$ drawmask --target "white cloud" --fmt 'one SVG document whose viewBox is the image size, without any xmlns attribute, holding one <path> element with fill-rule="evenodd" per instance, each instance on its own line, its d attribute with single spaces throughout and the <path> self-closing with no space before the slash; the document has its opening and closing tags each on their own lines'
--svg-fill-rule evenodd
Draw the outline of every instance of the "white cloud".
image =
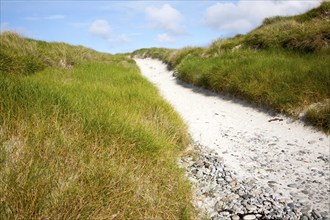
<svg viewBox="0 0 330 220">
<path fill-rule="evenodd" d="M 111 28 L 109 24 L 106 20 L 96 20 L 91 24 L 89 29 L 90 33 L 91 33 L 96 36 L 106 39 L 110 38 L 111 34 Z"/>
<path fill-rule="evenodd" d="M 245 33 L 256 27 L 262 23 L 265 18 L 279 15 L 286 16 L 302 13 L 312 8 L 316 7 L 320 4 L 321 0 L 307 1 L 281 1 L 277 0 L 265 1 L 244 1 L 242 0 L 237 3 L 217 3 L 207 8 L 204 18 L 204 24 L 214 29 L 230 34 Z"/>
<path fill-rule="evenodd" d="M 177 10 L 172 7 L 172 6 L 168 4 L 164 4 L 162 7 L 158 8 L 154 7 L 150 7 L 146 8 L 146 13 L 147 17 L 151 22 L 153 27 L 158 28 L 167 32 L 177 35 L 184 34 L 186 33 L 185 29 L 182 24 L 183 18 L 182 14 Z"/>
<path fill-rule="evenodd" d="M 171 36 L 166 33 L 162 33 L 164 34 L 159 34 L 157 37 L 157 41 L 161 43 L 172 43 L 176 42 L 176 39 L 175 38 Z"/>
<path fill-rule="evenodd" d="M 96 21 L 92 22 L 89 28 L 90 33 L 95 36 L 102 38 L 102 39 L 107 41 L 111 47 L 114 47 L 120 45 L 126 44 L 130 42 L 130 41 L 129 37 L 125 34 L 115 35 L 112 33 L 112 30 L 110 24 L 105 20 L 94 20 Z"/>
</svg>

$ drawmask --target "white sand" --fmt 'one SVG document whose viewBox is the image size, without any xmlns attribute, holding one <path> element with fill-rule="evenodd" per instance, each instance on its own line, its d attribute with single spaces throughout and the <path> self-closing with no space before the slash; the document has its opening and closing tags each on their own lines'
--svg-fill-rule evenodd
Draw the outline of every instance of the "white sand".
<svg viewBox="0 0 330 220">
<path fill-rule="evenodd" d="M 146 77 L 159 88 L 161 94 L 180 114 L 189 127 L 189 131 L 194 141 L 218 152 L 224 159 L 224 163 L 242 180 L 246 178 L 255 178 L 256 185 L 267 186 L 269 181 L 275 181 L 274 187 L 278 193 L 281 193 L 286 201 L 300 202 L 305 206 L 310 206 L 316 210 L 329 211 L 329 164 L 330 138 L 324 134 L 300 123 L 280 115 L 272 116 L 242 102 L 229 99 L 179 82 L 161 61 L 150 59 L 135 59 L 142 73 Z M 280 118 L 284 121 L 268 121 L 275 118 Z"/>
</svg>

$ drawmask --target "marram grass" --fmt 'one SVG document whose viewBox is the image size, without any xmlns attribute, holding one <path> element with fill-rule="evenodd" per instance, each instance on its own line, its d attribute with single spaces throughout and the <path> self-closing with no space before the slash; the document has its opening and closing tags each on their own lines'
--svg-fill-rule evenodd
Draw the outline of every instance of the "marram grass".
<svg viewBox="0 0 330 220">
<path fill-rule="evenodd" d="M 17 72 L 11 67 L 2 68 L 0 75 L 0 212 L 1 219 L 189 219 L 193 217 L 190 186 L 183 177 L 183 173 L 177 166 L 177 157 L 189 142 L 186 128 L 177 114 L 159 95 L 156 89 L 140 75 L 138 68 L 132 60 L 122 57 L 93 53 L 95 57 L 84 60 L 73 58 L 74 66 L 69 68 L 56 65 L 63 54 L 52 55 L 49 64 L 45 63 L 44 54 L 35 53 L 37 61 L 42 63 L 42 68 L 26 73 L 23 67 Z M 12 56 L 24 57 L 24 55 L 14 52 Z M 37 41 L 33 50 L 40 46 Z M 55 45 L 42 44 L 50 48 Z M 64 45 L 67 51 L 75 48 L 68 48 Z M 10 45 L 6 52 L 10 53 Z"/>
</svg>

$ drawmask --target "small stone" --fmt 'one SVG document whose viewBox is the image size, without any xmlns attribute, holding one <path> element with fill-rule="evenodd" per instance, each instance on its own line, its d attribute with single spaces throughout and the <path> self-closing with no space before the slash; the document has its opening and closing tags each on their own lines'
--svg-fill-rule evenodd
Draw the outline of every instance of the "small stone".
<svg viewBox="0 0 330 220">
<path fill-rule="evenodd" d="M 229 176 L 226 176 L 225 179 L 227 182 L 231 182 L 232 180 L 233 179 Z"/>
<path fill-rule="evenodd" d="M 204 162 L 204 167 L 209 168 L 210 166 L 210 164 L 209 163 L 204 161 L 203 164 Z"/>
<path fill-rule="evenodd" d="M 306 190 L 302 190 L 301 192 L 307 195 L 310 193 Z"/>
<path fill-rule="evenodd" d="M 237 186 L 238 182 L 236 179 L 234 179 L 229 183 L 231 187 L 233 187 Z"/>
<path fill-rule="evenodd" d="M 245 194 L 241 197 L 246 200 L 247 199 L 251 198 L 252 196 L 248 194 Z"/>
<path fill-rule="evenodd" d="M 215 206 L 216 211 L 220 212 L 224 207 L 225 203 L 224 205 L 224 202 L 220 201 L 218 201 Z"/>
<path fill-rule="evenodd" d="M 258 208 L 254 205 L 246 205 L 247 210 L 252 212 L 256 210 Z"/>
<path fill-rule="evenodd" d="M 241 206 L 239 205 L 234 205 L 232 208 L 233 211 L 237 214 L 244 213 Z"/>
<path fill-rule="evenodd" d="M 203 176 L 203 172 L 200 170 L 199 170 L 196 175 L 197 178 L 202 178 Z"/>
<path fill-rule="evenodd" d="M 294 203 L 288 203 L 287 205 L 292 211 L 295 207 Z"/>
<path fill-rule="evenodd" d="M 305 215 L 304 215 L 299 219 L 302 220 L 309 220 L 309 218 Z"/>
<path fill-rule="evenodd" d="M 297 184 L 289 184 L 286 186 L 293 188 L 297 188 Z"/>
<path fill-rule="evenodd" d="M 254 215 L 249 214 L 251 215 L 247 215 L 243 217 L 243 220 L 252 220 L 256 219 L 256 216 Z"/>
<path fill-rule="evenodd" d="M 268 184 L 277 184 L 277 182 L 275 181 L 268 181 Z"/>
<path fill-rule="evenodd" d="M 232 218 L 230 219 L 235 220 L 240 220 L 240 217 L 238 215 L 234 215 L 230 217 Z"/>
</svg>

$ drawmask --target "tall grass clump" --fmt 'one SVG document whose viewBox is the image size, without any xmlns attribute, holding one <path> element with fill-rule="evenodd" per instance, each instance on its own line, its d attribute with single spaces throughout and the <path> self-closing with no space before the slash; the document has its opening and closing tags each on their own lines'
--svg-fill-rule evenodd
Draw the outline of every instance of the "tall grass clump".
<svg viewBox="0 0 330 220">
<path fill-rule="evenodd" d="M 283 48 L 295 51 L 304 52 L 310 52 L 319 51 L 329 46 L 330 38 L 330 25 L 329 21 L 330 17 L 330 2 L 323 2 L 319 7 L 311 10 L 307 13 L 295 16 L 285 17 L 276 16 L 276 17 L 265 19 L 261 26 L 247 34 L 243 42 L 250 47 L 259 49 L 272 48 Z"/>
<path fill-rule="evenodd" d="M 31 40 L 14 38 L 14 43 L 9 40 L 6 44 L 8 57 L 20 57 L 24 62 L 25 56 L 30 56 L 31 51 L 39 50 L 44 52 L 34 54 L 37 60 L 41 62 L 41 67 L 30 72 L 23 64 L 18 71 L 11 66 L 2 66 L 0 73 L 0 211 L 1 219 L 192 219 L 189 184 L 184 180 L 182 172 L 177 166 L 177 156 L 189 141 L 185 126 L 177 114 L 159 95 L 157 90 L 145 79 L 140 74 L 133 60 L 120 56 L 91 53 L 88 58 L 81 58 L 72 54 L 73 66 L 69 68 L 64 68 L 56 64 L 59 58 L 63 58 L 63 52 L 44 50 L 54 48 L 60 45 L 51 45 Z M 18 53 L 14 47 L 25 41 L 30 41 L 30 47 L 22 46 L 22 54 Z M 1 59 L 2 65 L 16 65 L 18 61 L 5 61 Z M 68 51 L 82 49 L 69 46 Z M 48 63 L 44 60 L 53 61 Z"/>
<path fill-rule="evenodd" d="M 55 67 L 70 68 L 77 64 L 96 59 L 105 61 L 111 57 L 111 55 L 97 52 L 91 49 L 80 46 L 74 46 L 59 42 L 49 43 L 42 41 L 38 41 L 21 37 L 20 35 L 14 32 L 3 32 L 0 36 L 0 71 L 5 72 L 8 74 L 30 74 L 44 69 L 50 66 Z"/>
<path fill-rule="evenodd" d="M 307 111 L 305 117 L 309 122 L 315 126 L 322 128 L 323 128 L 323 130 L 329 133 L 330 129 L 330 105 L 329 100 L 327 100 L 328 102 L 321 105 L 316 108 L 312 108 Z"/>
<path fill-rule="evenodd" d="M 328 20 L 320 21 L 316 24 L 312 21 L 301 23 L 293 19 L 285 20 L 268 25 L 254 31 L 247 35 L 244 41 L 244 43 L 254 48 L 260 49 L 275 48 L 283 48 L 292 50 L 296 51 L 307 52 L 312 52 L 322 50 L 323 48 L 328 46 L 330 39 L 330 35 L 329 31 L 330 25 Z"/>
<path fill-rule="evenodd" d="M 221 56 L 207 59 L 196 57 L 190 57 L 186 59 L 177 67 L 178 73 L 178 77 L 195 85 L 204 87 L 219 92 L 230 93 L 248 100 L 258 105 L 263 105 L 270 106 L 281 112 L 285 112 L 293 107 L 314 103 L 327 98 L 330 94 L 330 73 L 328 67 L 328 58 L 327 54 L 315 56 L 311 55 L 300 55 L 278 50 L 270 51 L 262 51 L 242 50 L 236 52 L 226 53 Z"/>
<path fill-rule="evenodd" d="M 220 39 L 213 42 L 207 48 L 186 48 L 174 51 L 162 49 L 164 60 L 168 64 L 171 57 L 171 67 L 176 71 L 179 78 L 194 85 L 203 87 L 221 93 L 228 93 L 247 100 L 254 104 L 275 110 L 292 116 L 297 117 L 312 105 L 321 102 L 330 98 L 330 50 L 329 46 L 330 40 L 330 2 L 323 2 L 319 7 L 301 15 L 286 17 L 275 17 L 265 19 L 262 25 L 246 35 L 240 35 L 227 39 Z M 305 120 L 329 133 L 329 107 L 322 107 L 322 109 L 315 109 L 308 111 Z M 154 57 L 155 48 L 143 50 L 149 57 Z M 140 54 L 140 51 L 135 51 L 133 55 Z"/>
</svg>

